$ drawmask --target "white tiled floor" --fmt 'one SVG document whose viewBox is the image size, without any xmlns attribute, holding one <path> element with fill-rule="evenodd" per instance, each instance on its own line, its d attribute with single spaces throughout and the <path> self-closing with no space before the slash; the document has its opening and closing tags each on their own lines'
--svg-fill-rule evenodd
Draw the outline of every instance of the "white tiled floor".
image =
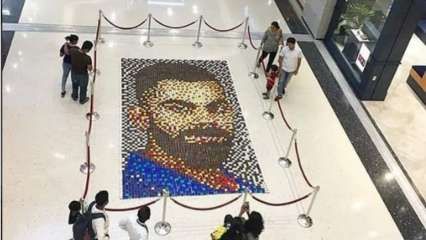
<svg viewBox="0 0 426 240">
<path fill-rule="evenodd" d="M 426 198 L 426 168 L 425 164 L 426 160 L 426 124 L 426 106 L 417 97 L 414 92 L 406 82 L 412 65 L 426 65 L 426 56 L 420 53 L 426 52 L 426 45 L 414 34 L 411 40 L 393 80 L 388 92 L 386 99 L 382 102 L 364 102 L 367 108 L 391 146 L 421 194 Z"/>
<path fill-rule="evenodd" d="M 212 1 L 204 0 L 188 0 L 178 1 L 134 0 L 115 1 L 107 0 L 54 1 L 48 0 L 27 0 L 21 16 L 20 22 L 25 23 L 50 23 L 70 25 L 77 25 L 92 26 L 96 24 L 99 9 L 103 10 L 104 14 L 119 25 L 128 26 L 134 25 L 142 20 L 150 13 L 155 17 L 167 24 L 174 25 L 182 25 L 192 21 L 202 15 L 212 26 L 219 26 L 223 28 L 229 28 L 241 22 L 246 16 L 250 16 L 250 22 L 253 30 L 262 31 L 273 21 L 279 21 L 283 27 L 285 32 L 290 32 L 281 16 L 279 11 L 273 0 L 249 0 L 245 1 L 239 0 L 235 1 L 221 0 Z M 173 6 L 169 6 L 161 4 L 147 4 L 150 2 L 182 2 L 184 5 Z"/>
<path fill-rule="evenodd" d="M 63 34 L 45 33 L 16 33 L 3 73 L 3 114 L 4 144 L 3 148 L 4 186 L 4 239 L 12 240 L 31 239 L 66 239 L 70 237 L 70 227 L 66 225 L 67 215 L 67 203 L 72 199 L 79 198 L 83 189 L 84 177 L 78 170 L 85 157 L 84 144 L 84 131 L 87 125 L 84 115 L 88 108 L 76 104 L 68 97 L 60 99 L 60 61 L 57 50 L 63 39 Z M 303 229 L 296 224 L 296 217 L 307 204 L 277 208 L 260 205 L 251 200 L 252 208 L 261 212 L 266 220 L 266 228 L 261 239 L 343 239 L 347 240 L 372 239 L 396 240 L 402 238 L 321 90 L 308 64 L 304 60 L 302 69 L 290 84 L 288 94 L 283 100 L 284 108 L 292 125 L 299 129 L 299 146 L 306 171 L 313 183 L 322 186 L 312 213 L 315 224 L 311 229 Z M 191 48 L 192 40 L 179 38 L 155 38 L 155 48 L 147 49 L 142 46 L 138 36 L 107 35 L 106 43 L 99 48 L 99 66 L 101 73 L 96 86 L 96 108 L 102 117 L 95 125 L 92 139 L 93 157 L 97 167 L 92 178 L 89 196 L 90 200 L 98 190 L 106 189 L 110 191 L 110 207 L 122 207 L 135 205 L 142 201 L 120 199 L 120 128 L 120 98 L 121 88 L 120 57 L 163 58 L 227 59 L 238 96 L 254 147 L 267 183 L 270 193 L 262 197 L 274 202 L 289 200 L 308 191 L 296 166 L 287 172 L 278 167 L 276 159 L 282 155 L 290 136 L 279 117 L 269 123 L 260 116 L 268 105 L 259 95 L 264 86 L 264 78 L 253 80 L 246 76 L 253 63 L 255 51 L 236 49 L 237 40 L 213 39 L 203 39 L 204 47 L 200 49 Z M 209 212 L 193 212 L 169 203 L 167 218 L 172 224 L 172 233 L 166 237 L 160 237 L 151 232 L 152 239 L 207 239 L 211 230 L 220 223 L 225 213 L 237 213 L 240 202 L 222 209 Z M 89 16 L 99 5 L 126 9 L 126 4 L 113 1 L 55 1 L 31 0 L 27 4 L 37 4 L 39 11 L 35 22 L 93 25 Z M 233 14 L 236 9 L 241 9 L 247 1 L 217 1 L 216 5 L 208 1 L 196 1 L 200 9 L 217 21 L 217 25 L 230 26 L 244 15 Z M 269 6 L 267 1 L 249 1 L 249 13 L 257 15 L 255 25 L 264 26 L 279 15 L 275 5 Z M 230 195 L 216 195 L 199 197 L 181 197 L 182 201 L 198 206 L 209 206 L 228 200 Z M 111 239 L 125 239 L 123 232 L 118 229 L 117 222 L 129 213 L 111 213 Z M 161 218 L 160 203 L 152 206 L 151 228 Z M 173 11 L 176 18 L 186 16 L 185 11 L 192 11 L 192 3 Z M 21 20 L 32 16 L 31 7 L 26 5 Z M 71 5 L 83 12 L 63 10 Z M 92 39 L 94 35 L 80 35 L 80 39 Z M 166 11 L 164 6 L 156 6 L 157 12 Z M 213 18 L 218 11 L 226 17 Z M 274 105 L 273 111 L 278 117 L 278 111 Z M 295 188 L 288 182 L 295 182 Z M 128 20 L 134 19 L 130 14 Z M 263 14 L 269 11 L 274 14 Z"/>
</svg>

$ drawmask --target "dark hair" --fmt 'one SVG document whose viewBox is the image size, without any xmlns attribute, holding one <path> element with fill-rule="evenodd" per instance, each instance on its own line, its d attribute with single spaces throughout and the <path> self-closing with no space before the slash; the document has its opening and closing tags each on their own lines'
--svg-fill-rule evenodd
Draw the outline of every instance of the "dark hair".
<svg viewBox="0 0 426 240">
<path fill-rule="evenodd" d="M 224 226 L 227 227 L 231 225 L 232 225 L 233 218 L 232 215 L 228 214 L 227 214 L 224 219 Z"/>
<path fill-rule="evenodd" d="M 82 45 L 82 49 L 89 51 L 92 49 L 93 45 L 94 44 L 90 41 L 84 41 L 84 43 Z"/>
<path fill-rule="evenodd" d="M 144 96 L 144 93 L 148 90 L 153 88 L 157 85 L 159 81 L 169 79 L 175 79 L 181 81 L 189 82 L 210 81 L 214 81 L 219 82 L 214 75 L 206 70 L 188 63 L 181 62 L 177 63 L 171 63 L 161 62 L 145 67 L 138 72 L 135 77 L 136 81 L 136 96 L 139 101 L 143 98 L 148 96 Z"/>
<path fill-rule="evenodd" d="M 280 29 L 279 25 L 277 21 L 273 21 L 271 24 L 271 26 L 273 26 L 278 29 Z"/>
<path fill-rule="evenodd" d="M 245 222 L 244 227 L 245 232 L 253 234 L 254 237 L 258 237 L 260 234 L 264 229 L 264 224 L 263 219 L 260 213 L 256 212 L 257 211 L 252 211 L 249 215 L 249 217 L 247 221 Z"/>
<path fill-rule="evenodd" d="M 69 210 L 72 211 L 79 211 L 81 210 L 81 206 L 80 202 L 73 200 L 75 201 L 71 201 L 68 206 Z"/>
<path fill-rule="evenodd" d="M 278 70 L 278 66 L 274 64 L 274 65 L 271 66 L 271 70 L 273 71 L 277 71 Z"/>
<path fill-rule="evenodd" d="M 234 217 L 230 228 L 221 236 L 220 240 L 243 240 L 244 238 L 244 226 L 243 221 L 241 217 Z"/>
<path fill-rule="evenodd" d="M 79 37 L 76 35 L 72 34 L 70 35 L 65 37 L 66 40 L 69 41 L 71 42 L 69 43 L 76 44 L 78 41 Z"/>
<path fill-rule="evenodd" d="M 289 43 L 295 44 L 296 43 L 296 39 L 292 37 L 288 37 L 290 38 L 287 38 L 286 42 Z"/>
<path fill-rule="evenodd" d="M 70 211 L 68 220 L 68 224 L 74 224 L 77 220 L 80 214 L 81 216 L 80 210 L 81 212 L 81 206 L 80 202 L 74 200 L 69 203 L 68 207 Z"/>
<path fill-rule="evenodd" d="M 139 220 L 139 221 L 144 222 L 150 218 L 151 212 L 149 207 L 147 206 L 142 206 L 138 211 L 137 215 Z"/>
<path fill-rule="evenodd" d="M 104 190 L 99 192 L 98 192 L 95 197 L 95 201 L 97 205 L 103 206 L 107 204 L 109 200 L 108 192 Z"/>
</svg>

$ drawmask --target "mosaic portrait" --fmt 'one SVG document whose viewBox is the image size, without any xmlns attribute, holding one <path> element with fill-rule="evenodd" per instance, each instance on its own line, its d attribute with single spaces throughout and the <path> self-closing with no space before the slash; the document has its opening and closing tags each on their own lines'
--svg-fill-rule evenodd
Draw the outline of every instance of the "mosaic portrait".
<svg viewBox="0 0 426 240">
<path fill-rule="evenodd" d="M 122 171 L 123 196 L 124 199 L 158 196 L 164 188 L 173 196 L 217 194 L 242 192 L 245 188 L 252 192 L 265 192 L 264 180 L 249 138 L 248 131 L 237 98 L 228 66 L 226 61 L 200 60 L 133 59 L 124 58 L 122 62 Z"/>
</svg>

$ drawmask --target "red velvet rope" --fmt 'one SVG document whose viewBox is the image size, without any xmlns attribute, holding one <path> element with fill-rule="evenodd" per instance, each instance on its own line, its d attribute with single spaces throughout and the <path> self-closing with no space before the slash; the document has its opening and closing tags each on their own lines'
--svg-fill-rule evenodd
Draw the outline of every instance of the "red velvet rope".
<svg viewBox="0 0 426 240">
<path fill-rule="evenodd" d="M 165 24 L 161 22 L 157 19 L 154 17 L 152 17 L 154 21 L 158 23 L 160 25 L 167 28 L 176 29 L 180 29 L 188 27 L 196 23 L 199 20 L 196 20 L 185 25 L 179 26 L 170 26 Z"/>
<path fill-rule="evenodd" d="M 301 161 L 298 148 L 297 140 L 295 137 L 294 145 L 296 154 L 299 167 L 299 168 L 306 183 L 312 188 L 314 188 L 313 186 L 308 179 L 303 168 L 301 164 Z"/>
<path fill-rule="evenodd" d="M 137 28 L 141 26 L 146 22 L 148 18 L 146 18 L 141 22 L 134 26 L 130 27 L 125 27 L 119 26 L 114 23 L 110 20 L 103 14 L 102 13 L 103 18 L 111 25 L 119 29 L 124 30 L 129 30 Z"/>
<path fill-rule="evenodd" d="M 216 28 L 209 24 L 208 23 L 205 19 L 204 22 L 206 25 L 207 26 L 213 30 L 215 31 L 222 32 L 226 32 L 234 30 L 240 27 L 245 23 L 243 22 L 234 27 L 227 29 L 220 29 Z"/>
<path fill-rule="evenodd" d="M 87 153 L 86 154 L 87 172 L 85 184 L 84 191 L 82 198 L 83 199 L 85 199 L 88 193 L 88 191 L 90 183 L 90 178 L 91 172 L 90 174 L 91 156 L 91 152 L 90 145 L 87 145 L 86 148 Z M 94 96 L 95 95 L 91 94 L 90 108 L 89 113 L 89 124 L 87 134 L 90 136 L 93 121 L 94 103 Z M 97 73 L 96 74 L 97 64 L 97 51 L 95 46 L 94 55 L 94 69 L 93 82 L 95 82 Z M 96 32 L 95 43 L 97 45 L 99 38 L 101 22 L 100 16 L 98 19 L 98 23 Z"/>
<path fill-rule="evenodd" d="M 219 205 L 212 207 L 207 207 L 203 208 L 199 207 L 193 207 L 182 203 L 173 198 L 170 198 L 174 203 L 182 207 L 193 210 L 202 211 L 214 210 L 225 206 L 230 204 L 238 200 L 242 195 L 241 193 L 240 195 L 229 201 Z"/>
<path fill-rule="evenodd" d="M 284 114 L 283 110 L 279 101 L 277 101 L 277 102 L 279 109 L 280 113 L 285 124 L 289 130 L 293 130 L 293 129 L 289 124 Z"/>
<path fill-rule="evenodd" d="M 307 198 L 313 193 L 311 192 L 297 199 L 291 201 L 280 203 L 271 203 L 261 199 L 251 194 L 251 197 L 255 200 L 266 205 L 273 206 L 283 206 L 292 204 L 298 202 Z"/>
<path fill-rule="evenodd" d="M 301 160 L 300 155 L 298 149 L 297 140 L 295 137 L 294 147 L 295 145 L 295 150 L 298 162 L 299 168 L 305 181 L 309 187 L 314 188 L 313 186 L 308 179 L 303 168 L 301 164 Z M 286 119 L 280 103 L 281 102 L 277 101 L 278 106 L 280 111 L 280 113 L 285 124 L 289 130 L 293 130 Z M 261 62 L 266 77 L 265 67 L 263 61 Z"/>
<path fill-rule="evenodd" d="M 89 187 L 90 177 L 90 163 L 91 165 L 90 147 L 88 144 L 86 148 L 87 160 L 87 165 L 88 163 L 87 169 L 88 167 L 87 172 L 85 185 L 85 189 L 83 194 L 82 199 L 85 199 L 87 195 Z"/>
<path fill-rule="evenodd" d="M 102 19 L 98 18 L 98 22 L 96 32 L 95 41 L 96 46 L 97 44 L 100 32 L 101 20 Z"/>
<path fill-rule="evenodd" d="M 252 39 L 250 28 L 249 24 L 247 27 L 247 30 L 250 44 L 251 45 L 253 49 L 258 50 L 258 47 L 255 46 Z"/>
<path fill-rule="evenodd" d="M 94 106 L 94 94 L 91 94 L 90 101 L 90 106 L 89 113 L 88 113 L 85 115 L 89 117 L 88 135 L 89 134 L 90 136 L 91 132 L 93 123 L 93 114 L 94 110 L 93 112 Z"/>
<path fill-rule="evenodd" d="M 133 207 L 123 208 L 105 208 L 106 211 L 115 212 L 128 211 L 137 210 L 141 208 L 143 206 L 148 206 L 153 204 L 159 201 L 162 198 L 157 198 L 159 199 L 156 199 L 150 202 Z"/>
</svg>

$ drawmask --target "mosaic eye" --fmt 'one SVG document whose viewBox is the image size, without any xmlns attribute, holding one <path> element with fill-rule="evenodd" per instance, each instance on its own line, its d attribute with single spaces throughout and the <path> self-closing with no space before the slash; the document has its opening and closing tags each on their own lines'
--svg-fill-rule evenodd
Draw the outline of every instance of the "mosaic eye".
<svg viewBox="0 0 426 240">
<path fill-rule="evenodd" d="M 186 113 L 192 111 L 194 108 L 193 104 L 184 101 L 178 100 L 168 100 L 164 102 L 161 105 L 168 110 L 171 111 L 178 113 Z"/>
<path fill-rule="evenodd" d="M 223 113 L 228 111 L 229 109 L 229 107 L 226 101 L 222 100 L 218 101 L 217 101 L 210 103 L 207 107 L 209 112 L 212 113 Z"/>
</svg>

